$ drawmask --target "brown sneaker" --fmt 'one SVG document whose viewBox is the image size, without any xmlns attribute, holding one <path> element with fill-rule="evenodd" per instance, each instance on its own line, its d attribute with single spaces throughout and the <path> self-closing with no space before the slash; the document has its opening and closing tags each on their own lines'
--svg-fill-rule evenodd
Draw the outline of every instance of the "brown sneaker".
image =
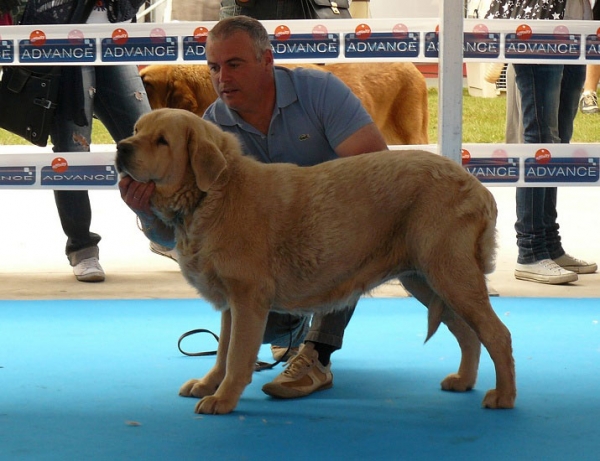
<svg viewBox="0 0 600 461">
<path fill-rule="evenodd" d="M 290 359 L 285 370 L 275 378 L 272 382 L 265 384 L 262 388 L 263 392 L 272 397 L 284 399 L 298 398 L 306 396 L 316 391 L 328 389 L 332 387 L 333 383 L 333 376 L 330 370 L 331 362 L 325 368 L 318 360 L 318 352 L 311 348 L 307 348 L 303 345 L 297 355 Z"/>
</svg>

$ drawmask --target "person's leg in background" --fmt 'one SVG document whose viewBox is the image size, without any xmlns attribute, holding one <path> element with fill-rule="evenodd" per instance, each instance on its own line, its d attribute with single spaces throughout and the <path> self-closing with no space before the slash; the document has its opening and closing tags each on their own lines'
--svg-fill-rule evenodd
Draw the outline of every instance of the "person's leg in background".
<svg viewBox="0 0 600 461">
<path fill-rule="evenodd" d="M 579 96 L 586 77 L 586 66 L 578 65 L 565 65 L 561 85 L 560 102 L 558 116 L 559 139 L 561 143 L 570 143 L 574 129 L 574 121 L 578 110 Z M 593 262 L 587 262 L 569 255 L 563 250 L 559 233 L 559 226 L 557 222 L 557 195 L 555 190 L 552 203 L 546 202 L 546 222 L 552 223 L 547 227 L 546 235 L 547 248 L 551 258 L 562 267 L 578 274 L 589 274 L 597 271 L 597 264 Z"/>
<path fill-rule="evenodd" d="M 586 76 L 582 92 L 579 99 L 579 108 L 583 114 L 591 114 L 600 112 L 600 108 L 598 106 L 597 89 L 600 81 L 600 65 L 586 65 Z M 592 18 L 595 20 L 600 20 L 600 0 L 593 1 Z"/>
<path fill-rule="evenodd" d="M 590 65 L 592 64 L 586 66 L 586 77 L 582 93 L 579 98 L 579 109 L 584 114 L 594 114 L 600 112 L 600 108 L 598 106 L 598 101 L 597 90 L 600 79 L 600 65 Z"/>
<path fill-rule="evenodd" d="M 86 282 L 97 282 L 105 280 L 105 274 L 99 263 L 99 252 L 98 243 L 102 237 L 90 231 L 91 219 L 91 209 L 88 191 L 56 190 L 54 194 L 59 216 L 63 230 L 67 237 L 65 252 L 77 279 Z M 86 97 L 84 90 L 83 108 L 87 125 L 79 126 L 72 118 L 74 99 L 59 96 L 60 105 L 56 112 L 51 135 L 54 152 L 89 152 L 91 141 L 93 102 L 93 97 Z M 93 88 L 95 84 L 95 75 L 93 67 L 81 67 L 83 88 Z"/>
<path fill-rule="evenodd" d="M 525 98 L 516 86 L 514 69 L 512 65 L 507 69 L 507 122 L 506 139 L 508 143 L 524 142 L 523 130 L 528 130 L 528 142 L 569 142 L 573 131 L 573 122 L 577 109 L 574 103 L 580 90 L 582 80 L 581 69 L 577 70 L 574 66 L 563 66 L 559 73 L 557 67 L 547 66 L 536 66 L 529 68 L 519 65 L 521 73 L 521 87 L 527 91 Z M 596 264 L 583 261 L 566 254 L 562 247 L 557 220 L 557 188 L 517 188 L 516 194 L 517 214 L 516 230 L 519 253 L 515 275 L 516 279 L 554 284 L 566 283 L 577 280 L 577 273 L 591 273 L 597 269 Z M 529 107 L 521 111 L 521 103 L 525 100 Z M 553 113 L 557 114 L 556 119 L 547 120 Z M 523 127 L 523 117 L 527 118 L 527 124 Z M 535 100 L 537 107 L 531 107 Z M 546 85 L 538 84 L 545 81 Z M 560 76 L 560 81 L 555 77 Z"/>
<path fill-rule="evenodd" d="M 555 189 L 542 187 L 530 188 L 518 187 L 516 191 L 516 211 L 517 219 L 515 225 L 517 236 L 518 256 L 515 277 L 520 280 L 554 284 L 570 283 L 577 280 L 577 274 L 563 268 L 553 261 L 547 247 L 547 228 L 557 225 L 548 209 L 555 201 Z M 528 143 L 556 143 L 560 141 L 558 134 L 558 116 L 563 65 L 536 65 L 520 64 L 513 66 L 516 86 L 508 81 L 512 76 L 507 73 L 507 102 L 514 101 L 514 95 L 508 95 L 508 91 L 518 91 L 519 119 L 523 127 L 523 142 Z"/>
</svg>

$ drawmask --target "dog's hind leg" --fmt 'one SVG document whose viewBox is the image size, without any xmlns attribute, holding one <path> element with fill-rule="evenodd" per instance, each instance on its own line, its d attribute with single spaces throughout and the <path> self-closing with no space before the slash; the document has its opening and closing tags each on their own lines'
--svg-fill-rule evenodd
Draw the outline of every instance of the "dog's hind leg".
<svg viewBox="0 0 600 461">
<path fill-rule="evenodd" d="M 418 274 L 402 275 L 401 280 L 404 287 L 418 300 L 428 308 L 428 332 L 426 341 L 434 334 L 440 323 L 444 322 L 457 339 L 461 352 L 461 359 L 458 371 L 449 375 L 442 381 L 441 386 L 443 390 L 456 391 L 467 391 L 474 387 L 477 377 L 481 348 L 481 344 L 476 334 L 466 323 L 444 304 L 440 297 L 431 289 L 424 277 Z"/>
<path fill-rule="evenodd" d="M 431 286 L 444 300 L 447 306 L 453 310 L 457 316 L 461 318 L 473 329 L 480 341 L 487 350 L 494 364 L 496 373 L 496 388 L 488 391 L 483 401 L 483 406 L 487 408 L 513 408 L 516 397 L 515 370 L 510 332 L 497 316 L 490 303 L 484 276 L 475 261 L 464 255 L 454 254 L 454 258 L 441 258 L 437 261 L 453 261 L 446 267 L 442 264 L 437 267 L 435 273 L 430 274 L 428 281 Z"/>
</svg>

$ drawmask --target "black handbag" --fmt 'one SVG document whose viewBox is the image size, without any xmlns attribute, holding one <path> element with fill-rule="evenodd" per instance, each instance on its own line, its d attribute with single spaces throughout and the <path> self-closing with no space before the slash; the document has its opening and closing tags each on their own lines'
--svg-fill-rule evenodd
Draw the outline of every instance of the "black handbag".
<svg viewBox="0 0 600 461">
<path fill-rule="evenodd" d="M 352 17 L 349 10 L 349 0 L 338 0 L 334 1 L 326 0 L 301 0 L 305 16 L 308 19 L 351 19 Z"/>
<path fill-rule="evenodd" d="M 33 144 L 43 147 L 47 145 L 50 129 L 56 108 L 61 72 L 60 68 L 55 66 L 9 66 L 3 68 L 2 78 L 0 82 L 0 127 L 22 137 Z"/>
</svg>

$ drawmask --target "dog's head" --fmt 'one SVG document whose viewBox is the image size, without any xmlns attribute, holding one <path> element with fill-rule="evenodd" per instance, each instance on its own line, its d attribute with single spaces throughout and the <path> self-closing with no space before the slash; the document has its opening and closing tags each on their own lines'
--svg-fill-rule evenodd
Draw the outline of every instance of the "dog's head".
<svg viewBox="0 0 600 461">
<path fill-rule="evenodd" d="M 158 109 L 142 116 L 135 125 L 134 135 L 119 142 L 117 146 L 116 167 L 121 174 L 125 174 L 140 182 L 148 182 L 153 181 L 156 185 L 156 191 L 164 196 L 172 195 L 184 188 L 196 187 L 205 193 L 215 184 L 224 178 L 228 163 L 226 154 L 239 151 L 239 146 L 234 136 L 223 132 L 215 125 L 187 111 L 178 109 Z"/>
<path fill-rule="evenodd" d="M 207 108 L 218 97 L 211 83 L 208 65 L 164 65 L 156 64 L 142 68 L 140 73 L 150 105 L 153 109 L 166 108 L 177 108 L 187 110 L 201 116 Z"/>
</svg>

